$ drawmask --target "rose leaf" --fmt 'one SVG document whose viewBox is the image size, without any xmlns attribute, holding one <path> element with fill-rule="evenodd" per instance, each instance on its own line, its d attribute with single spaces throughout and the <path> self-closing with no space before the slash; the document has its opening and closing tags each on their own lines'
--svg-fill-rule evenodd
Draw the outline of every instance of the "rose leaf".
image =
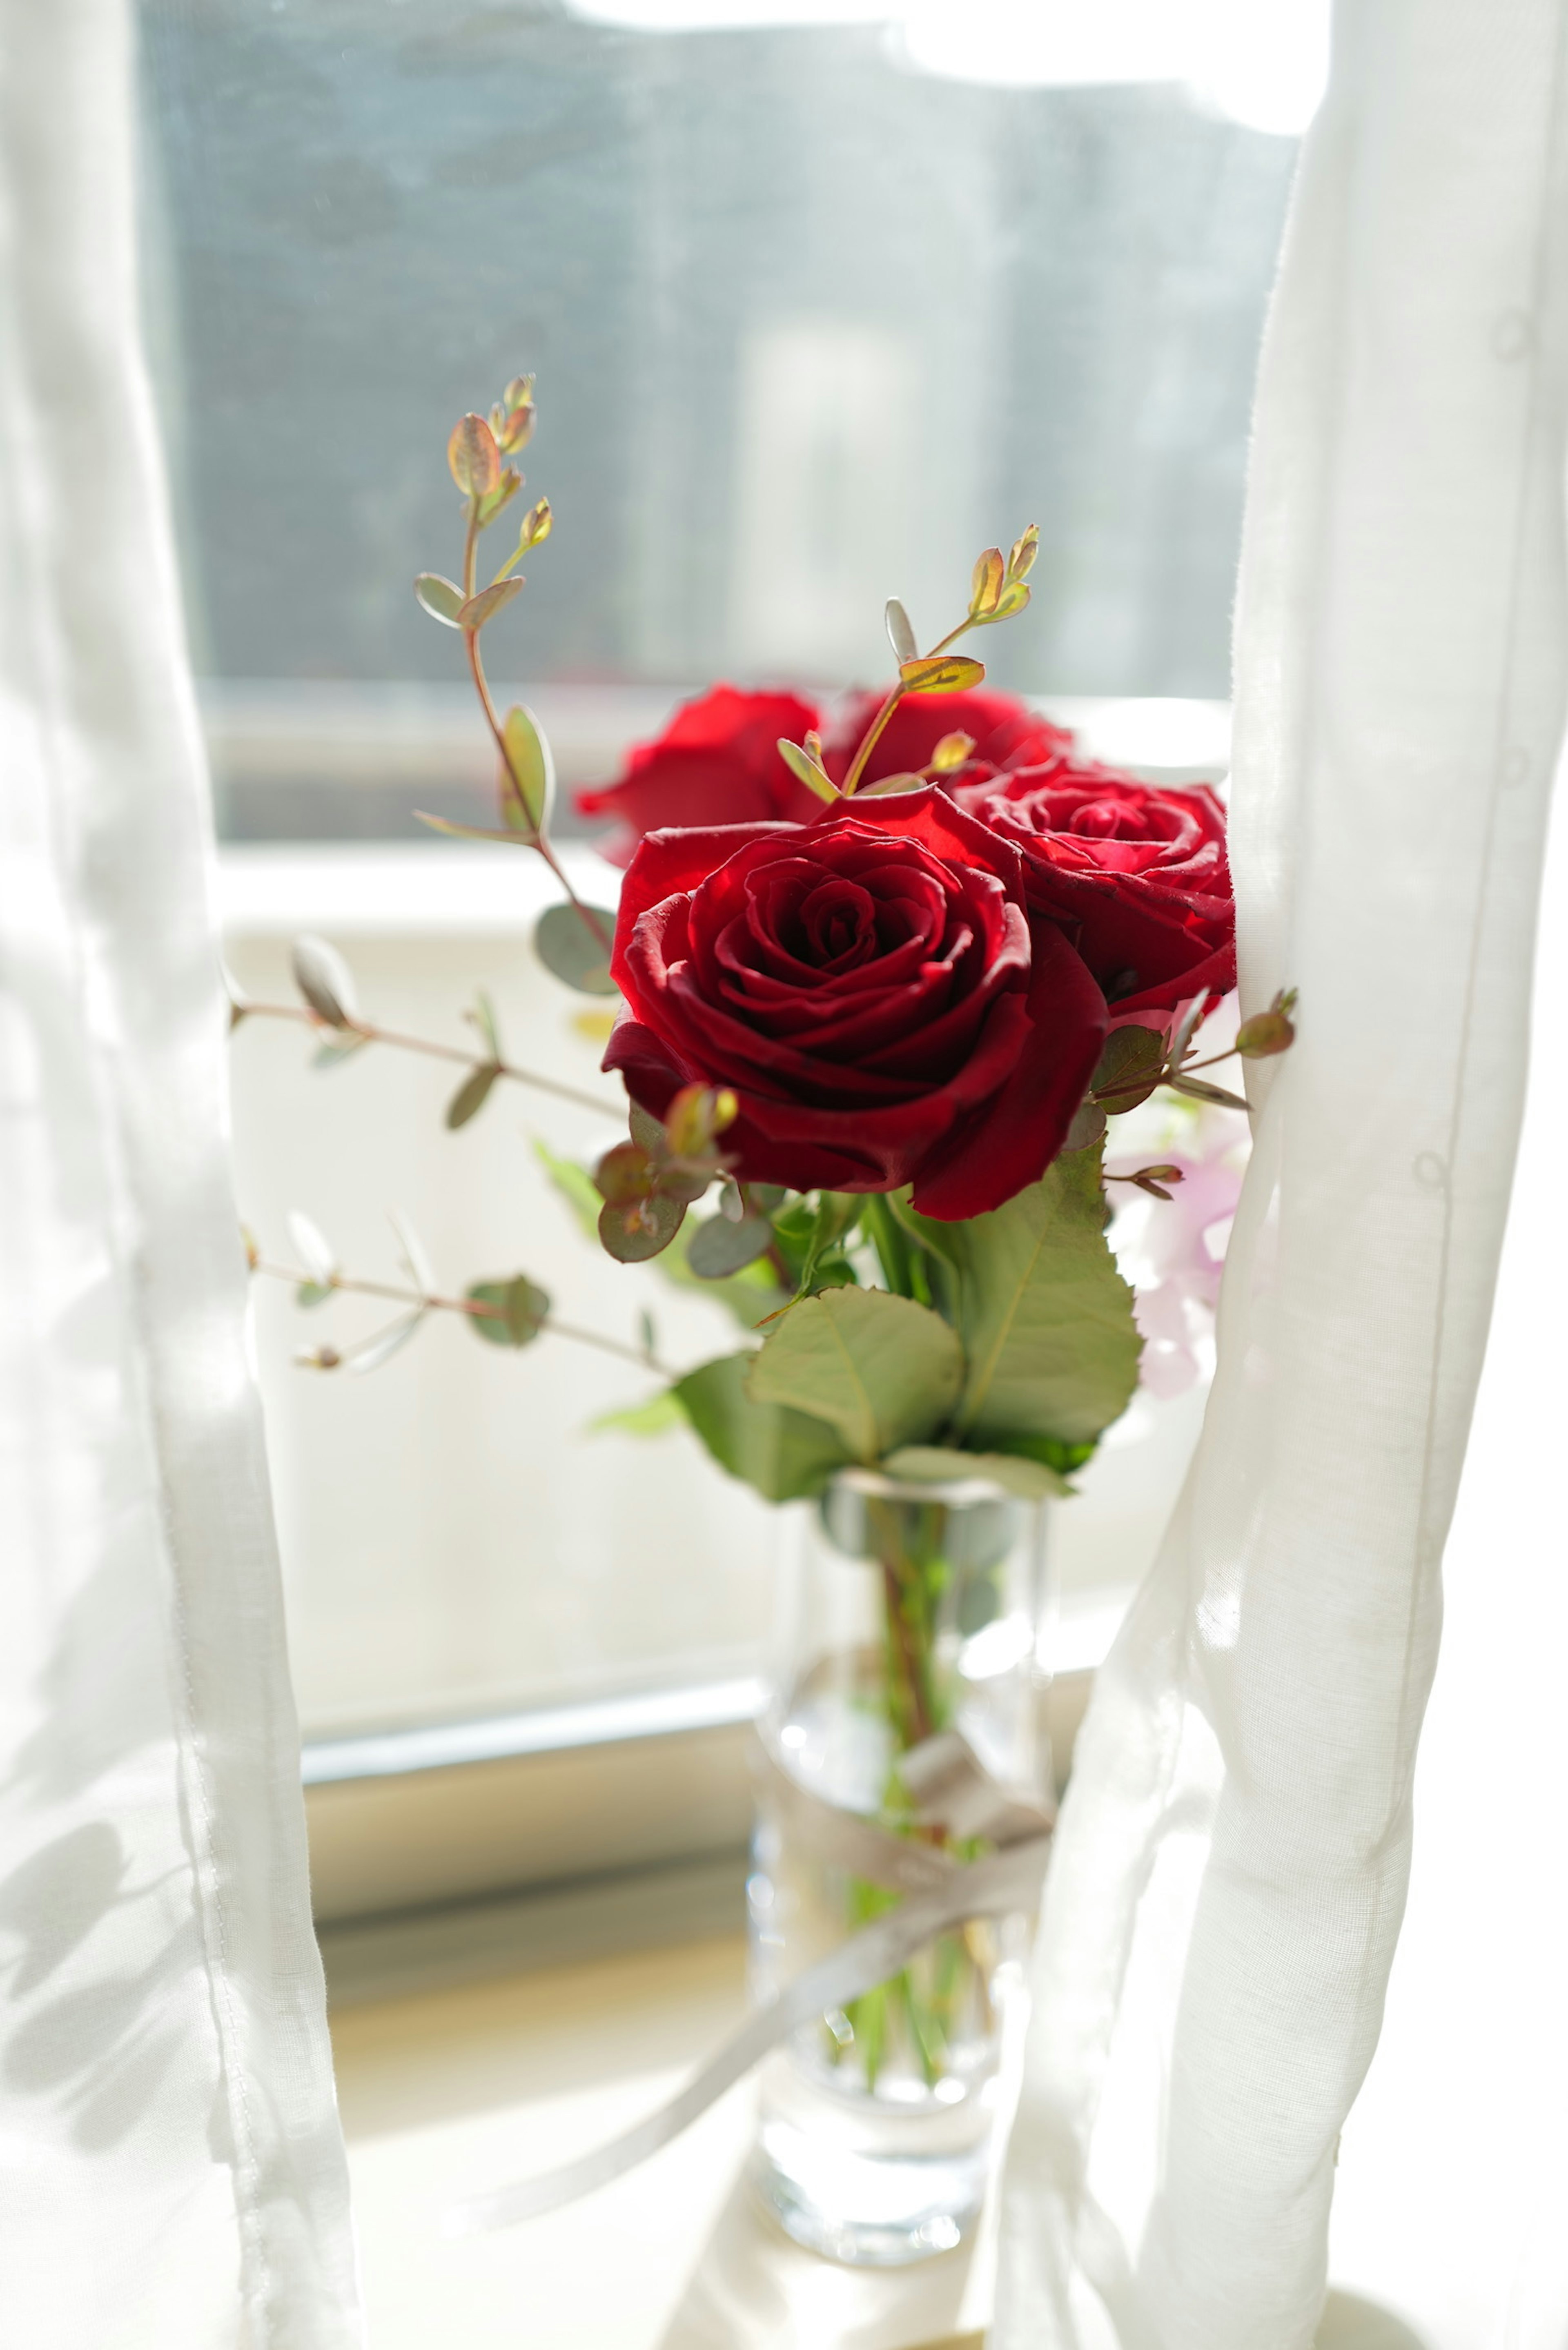
<svg viewBox="0 0 1568 2350">
<path fill-rule="evenodd" d="M 1062 1155 L 1042 1180 L 994 1211 L 947 1227 L 959 1275 L 958 1317 L 969 1369 L 953 1426 L 974 1449 L 1014 1451 L 1019 1435 L 1047 1436 L 1072 1443 L 1093 1440 L 1123 1412 L 1137 1384 L 1141 1342 L 1133 1316 L 1133 1292 L 1118 1272 L 1107 1239 L 1098 1149 Z"/>
<path fill-rule="evenodd" d="M 848 1464 L 851 1458 L 832 1430 L 820 1419 L 792 1409 L 753 1399 L 747 1390 L 747 1375 L 757 1357 L 747 1351 L 703 1365 L 674 1384 L 672 1390 L 694 1431 L 721 1467 L 754 1488 L 766 1500 L 776 1503 L 818 1494 L 835 1471 Z"/>
<path fill-rule="evenodd" d="M 875 1463 L 887 1451 L 929 1437 L 947 1420 L 963 1378 L 963 1357 L 955 1333 L 935 1312 L 884 1291 L 841 1288 L 797 1302 L 775 1326 L 752 1364 L 747 1390 L 753 1399 L 801 1410 L 834 1427 L 848 1452 L 863 1462 Z"/>
<path fill-rule="evenodd" d="M 888 1474 L 914 1483 L 948 1483 L 971 1479 L 983 1479 L 1013 1496 L 1031 1502 L 1069 1494 L 1074 1491 L 1063 1475 L 1041 1462 L 999 1453 L 973 1452 L 940 1446 L 909 1446 L 895 1451 L 882 1463 Z"/>
</svg>

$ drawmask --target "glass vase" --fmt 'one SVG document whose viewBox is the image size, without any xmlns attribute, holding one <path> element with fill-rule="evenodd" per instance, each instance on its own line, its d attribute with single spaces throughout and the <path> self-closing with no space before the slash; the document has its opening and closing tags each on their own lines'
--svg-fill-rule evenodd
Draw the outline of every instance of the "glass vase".
<svg viewBox="0 0 1568 2350">
<path fill-rule="evenodd" d="M 943 1732 L 959 1732 L 989 1780 L 1023 1803 L 1049 1805 L 1050 1761 L 1044 1722 L 1043 1632 L 1046 1595 L 1044 1509 L 977 1477 L 934 1486 L 857 1469 L 841 1472 L 801 1519 L 783 1571 L 771 1698 L 762 1721 L 757 1825 L 749 1890 L 754 1990 L 766 1998 L 902 1898 L 845 1863 L 843 1837 L 821 1834 L 820 1802 L 894 1835 L 939 1845 L 961 1862 L 989 1851 L 987 1838 L 919 1816 L 918 1754 L 904 1777 L 904 1759 Z M 929 1940 L 896 1976 L 795 2033 L 765 2064 L 753 2177 L 787 2233 L 816 2251 L 852 2264 L 898 2265 L 955 2248 L 979 2215 L 988 2179 L 1006 2047 L 1019 2006 L 1032 1918 L 1022 1914 L 961 1922 Z"/>
</svg>

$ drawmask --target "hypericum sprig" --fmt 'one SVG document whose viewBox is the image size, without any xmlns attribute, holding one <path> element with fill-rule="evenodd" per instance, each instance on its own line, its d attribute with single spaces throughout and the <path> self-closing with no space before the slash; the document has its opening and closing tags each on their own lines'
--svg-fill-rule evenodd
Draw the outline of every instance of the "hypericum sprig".
<svg viewBox="0 0 1568 2350">
<path fill-rule="evenodd" d="M 566 905 L 544 916 L 535 941 L 545 965 L 574 987 L 591 993 L 614 993 L 608 972 L 615 920 L 607 910 L 583 903 L 560 865 L 548 837 L 555 794 L 554 766 L 547 742 L 533 713 L 521 702 L 498 714 L 486 678 L 480 641 L 483 628 L 519 596 L 525 582 L 517 564 L 551 535 L 554 515 L 547 497 L 538 498 L 523 517 L 515 546 L 483 588 L 478 579 L 478 542 L 524 487 L 524 475 L 506 461 L 531 441 L 536 419 L 533 376 L 513 378 L 487 418 L 471 411 L 457 421 L 447 444 L 447 463 L 462 501 L 465 527 L 461 582 L 432 572 L 417 576 L 414 594 L 427 614 L 462 633 L 472 682 L 498 754 L 500 828 L 484 830 L 421 812 L 421 820 L 442 832 L 531 847 L 542 855 L 566 894 Z"/>
<path fill-rule="evenodd" d="M 950 649 L 970 629 L 1009 619 L 1027 607 L 1031 592 L 1025 581 L 1038 553 L 1039 527 L 1031 524 L 1004 557 L 999 546 L 987 549 L 973 566 L 970 608 L 961 621 L 923 655 L 902 601 L 888 599 L 885 625 L 900 670 L 857 746 L 841 785 L 834 782 L 824 766 L 820 736 L 809 732 L 801 745 L 781 738 L 777 749 L 794 776 L 826 803 L 855 795 L 871 754 L 901 701 L 909 696 L 969 691 L 984 681 L 985 665 L 971 657 L 952 654 Z M 940 740 L 927 766 L 917 775 L 889 776 L 867 788 L 868 794 L 902 789 L 961 766 L 974 748 L 971 738 L 957 732 Z"/>
</svg>

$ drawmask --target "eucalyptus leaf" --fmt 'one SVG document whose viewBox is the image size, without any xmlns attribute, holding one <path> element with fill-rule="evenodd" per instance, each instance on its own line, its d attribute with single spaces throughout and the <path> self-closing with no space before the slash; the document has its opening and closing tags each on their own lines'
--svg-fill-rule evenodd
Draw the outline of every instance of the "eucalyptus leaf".
<svg viewBox="0 0 1568 2350">
<path fill-rule="evenodd" d="M 462 604 L 458 616 L 458 624 L 463 630 L 472 633 L 482 629 L 488 621 L 522 592 L 524 583 L 521 577 L 513 577 L 497 579 Z"/>
<path fill-rule="evenodd" d="M 912 1482 L 950 1482 L 977 1478 L 986 1480 L 1014 1496 L 1031 1502 L 1071 1494 L 1073 1489 L 1060 1472 L 1030 1460 L 994 1452 L 973 1452 L 939 1446 L 914 1446 L 898 1449 L 881 1464 L 889 1475 Z"/>
<path fill-rule="evenodd" d="M 445 1124 L 450 1130 L 458 1130 L 472 1119 L 483 1106 L 500 1073 L 495 1064 L 486 1064 L 472 1070 L 451 1099 L 445 1114 Z"/>
<path fill-rule="evenodd" d="M 686 1214 L 685 1204 L 664 1194 L 654 1194 L 641 1201 L 622 1205 L 607 1201 L 599 1212 L 597 1228 L 599 1240 L 607 1253 L 621 1263 L 644 1263 L 658 1255 L 671 1243 Z"/>
<path fill-rule="evenodd" d="M 311 1309 L 327 1302 L 336 1294 L 334 1284 L 306 1281 L 296 1286 L 295 1302 L 301 1308 Z"/>
<path fill-rule="evenodd" d="M 550 1310 L 550 1295 L 521 1274 L 507 1280 L 475 1284 L 465 1294 L 469 1301 L 500 1309 L 498 1315 L 465 1316 L 475 1335 L 490 1343 L 515 1348 L 524 1347 L 539 1336 Z"/>
<path fill-rule="evenodd" d="M 1124 1411 L 1136 1386 L 1142 1343 L 1134 1320 L 1132 1291 L 1117 1269 L 1105 1235 L 1106 1212 L 1098 1149 L 1060 1156 L 1043 1179 L 996 1211 L 949 1227 L 960 1275 L 958 1311 L 968 1370 L 953 1426 L 976 1450 L 1012 1450 L 992 1440 L 1007 1432 L 1042 1433 L 1070 1441 L 1094 1440 Z"/>
<path fill-rule="evenodd" d="M 899 598 L 888 598 L 885 609 L 885 618 L 888 636 L 895 656 L 900 666 L 919 659 L 918 640 L 905 607 Z"/>
<path fill-rule="evenodd" d="M 607 953 L 576 908 L 565 903 L 549 908 L 542 914 L 535 929 L 534 946 L 540 960 L 553 975 L 577 992 L 597 996 L 614 995 L 618 992 L 610 972 Z M 597 916 L 607 936 L 614 938 L 615 915 L 596 907 L 586 910 Z"/>
<path fill-rule="evenodd" d="M 753 1331 L 787 1302 L 787 1292 L 781 1289 L 773 1268 L 765 1257 L 758 1257 L 737 1273 L 722 1279 L 703 1278 L 693 1272 L 688 1261 L 690 1244 L 704 1227 L 689 1218 L 665 1251 L 655 1259 L 656 1270 L 670 1284 L 726 1309 L 742 1329 Z"/>
<path fill-rule="evenodd" d="M 538 836 L 547 829 L 554 804 L 556 780 L 554 764 L 548 743 L 530 710 L 518 703 L 508 710 L 503 727 L 508 767 L 515 790 L 507 790 L 503 809 L 508 823 Z"/>
<path fill-rule="evenodd" d="M 286 1223 L 291 1244 L 313 1282 L 330 1288 L 341 1270 L 336 1253 L 317 1225 L 301 1211 L 287 1212 Z"/>
<path fill-rule="evenodd" d="M 757 1358 L 752 1353 L 741 1353 L 706 1364 L 674 1384 L 672 1390 L 694 1431 L 721 1467 L 754 1488 L 767 1501 L 780 1503 L 819 1493 L 836 1471 L 849 1464 L 851 1457 L 822 1419 L 755 1399 L 747 1392 L 747 1374 Z"/>
<path fill-rule="evenodd" d="M 964 1370 L 962 1353 L 953 1330 L 931 1310 L 881 1290 L 845 1288 L 799 1301 L 776 1323 L 752 1366 L 747 1390 L 755 1401 L 788 1407 L 830 1423 L 853 1458 L 872 1464 L 888 1451 L 929 1436 L 945 1423 L 960 1390 Z"/>
<path fill-rule="evenodd" d="M 416 598 L 428 615 L 446 625 L 456 629 L 460 624 L 458 617 L 465 600 L 461 588 L 443 576 L 427 573 L 417 576 L 414 584 Z"/>
<path fill-rule="evenodd" d="M 480 989 L 476 993 L 473 1007 L 465 1015 L 479 1032 L 492 1058 L 498 1063 L 504 1058 L 499 1034 L 498 1024 L 493 1001 L 486 991 Z"/>
<path fill-rule="evenodd" d="M 691 1271 L 703 1281 L 728 1278 L 766 1253 L 773 1243 L 773 1225 L 764 1218 L 747 1217 L 735 1223 L 720 1213 L 699 1224 L 692 1232 L 686 1257 Z"/>
<path fill-rule="evenodd" d="M 409 1341 L 423 1322 L 424 1315 L 421 1308 L 389 1325 L 363 1342 L 341 1351 L 337 1367 L 348 1371 L 363 1374 L 379 1368 Z"/>
<path fill-rule="evenodd" d="M 296 937 L 291 950 L 291 968 L 296 983 L 307 1004 L 323 1020 L 335 1028 L 349 1028 L 357 1015 L 357 994 L 351 972 L 342 954 L 327 941 L 311 933 Z"/>
<path fill-rule="evenodd" d="M 984 664 L 971 657 L 948 652 L 900 663 L 900 675 L 906 691 L 913 694 L 967 691 L 982 684 L 985 675 Z"/>
</svg>

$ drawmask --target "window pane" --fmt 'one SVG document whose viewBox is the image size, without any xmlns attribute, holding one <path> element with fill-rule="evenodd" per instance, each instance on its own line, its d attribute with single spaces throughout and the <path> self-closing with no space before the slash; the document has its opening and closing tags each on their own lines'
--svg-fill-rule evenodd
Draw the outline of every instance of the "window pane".
<svg viewBox="0 0 1568 2350">
<path fill-rule="evenodd" d="M 382 1018 L 456 1044 L 473 983 L 489 984 L 526 1056 L 607 1096 L 606 1123 L 512 1097 L 456 1138 L 441 1127 L 441 1070 L 379 1055 L 315 1077 L 297 1034 L 252 1023 L 235 1048 L 240 1203 L 274 1254 L 290 1206 L 325 1222 L 352 1270 L 396 1277 L 383 1206 L 411 1208 L 450 1288 L 525 1267 L 576 1318 L 628 1340 L 645 1304 L 682 1367 L 736 1343 L 719 1308 L 603 1260 L 545 1186 L 529 1135 L 590 1159 L 615 1133 L 614 1097 L 571 999 L 538 970 L 526 940 L 536 889 L 431 843 L 413 809 L 489 821 L 492 764 L 454 638 L 415 608 L 413 574 L 458 567 L 461 523 L 442 451 L 454 417 L 536 369 L 542 422 L 525 467 L 558 523 L 486 645 L 545 719 L 566 784 L 604 779 L 681 695 L 722 677 L 830 690 L 885 674 L 884 598 L 901 594 L 928 639 L 957 619 L 976 551 L 1042 525 L 1032 608 L 983 645 L 992 681 L 1095 721 L 1088 748 L 1187 777 L 1222 768 L 1229 627 L 1251 373 L 1313 63 L 1316 0 L 1266 12 L 1272 48 L 1248 50 L 1249 9 L 1231 0 L 143 0 L 149 326 L 174 474 L 193 640 L 229 851 L 232 956 L 246 987 L 276 997 L 294 928 L 342 937 Z M 763 1620 L 770 1514 L 700 1456 L 691 1437 L 589 1436 L 593 1413 L 648 1391 L 643 1377 L 548 1344 L 503 1359 L 442 1325 L 365 1381 L 313 1382 L 288 1357 L 327 1333 L 273 1291 L 258 1321 L 301 1691 L 312 1727 L 360 1726 L 748 1670 Z M 1198 1397 L 1137 1402 L 1061 1523 L 1065 1573 L 1087 1605 L 1142 1572 L 1196 1427 Z"/>
<path fill-rule="evenodd" d="M 949 624 L 977 549 L 1038 519 L 1044 534 L 1032 609 L 985 645 L 996 683 L 1051 694 L 1222 697 L 1251 380 L 1295 142 L 1223 116 L 1174 79 L 1071 87 L 991 86 L 919 66 L 963 58 L 965 28 L 1012 27 L 1018 71 L 1051 67 L 1026 34 L 1056 9 L 918 8 L 903 30 L 870 22 L 642 32 L 535 0 L 143 0 L 151 144 L 161 219 L 159 334 L 181 484 L 198 668 L 220 682 L 218 749 L 234 831 L 406 829 L 410 793 L 312 770 L 312 734 L 394 743 L 420 682 L 431 725 L 461 729 L 459 646 L 414 607 L 412 574 L 455 564 L 456 506 L 441 456 L 449 424 L 520 369 L 537 369 L 543 421 L 527 467 L 559 517 L 521 605 L 499 625 L 493 665 L 531 681 L 599 691 L 599 741 L 568 727 L 567 767 L 602 771 L 607 749 L 677 693 L 722 676 L 842 683 L 883 665 L 882 602 L 897 591 L 930 634 Z M 747 1 L 622 0 L 618 13 L 653 24 L 747 15 Z M 1180 71 L 1181 44 L 1128 48 L 1127 70 Z M 1076 71 L 1115 68 L 1080 44 Z"/>
</svg>

